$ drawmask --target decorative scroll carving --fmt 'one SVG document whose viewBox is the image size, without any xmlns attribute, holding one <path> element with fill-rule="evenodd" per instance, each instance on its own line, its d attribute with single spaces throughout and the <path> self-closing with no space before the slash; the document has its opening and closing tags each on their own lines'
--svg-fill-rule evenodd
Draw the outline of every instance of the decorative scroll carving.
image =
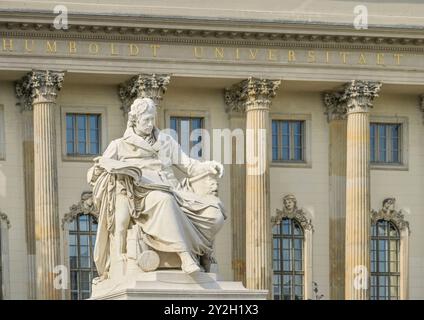
<svg viewBox="0 0 424 320">
<path fill-rule="evenodd" d="M 309 230 L 313 231 L 313 227 L 312 224 L 311 219 L 308 218 L 306 212 L 302 209 L 297 208 L 297 201 L 294 195 L 290 194 L 283 197 L 283 210 L 277 209 L 276 211 L 276 215 L 271 218 L 271 221 L 273 225 L 281 223 L 282 219 L 285 218 L 292 219 L 296 219 L 301 225 L 304 230 Z"/>
<path fill-rule="evenodd" d="M 395 206 L 396 198 L 385 198 L 382 203 L 382 207 L 379 211 L 371 210 L 371 221 L 374 225 L 377 221 L 381 220 L 390 221 L 394 223 L 399 230 L 403 230 L 406 228 L 410 232 L 409 226 L 409 222 L 404 220 L 404 215 L 401 210 L 395 210 Z"/>
<path fill-rule="evenodd" d="M 342 92 L 338 92 L 337 91 L 333 92 L 325 92 L 323 96 L 324 103 L 325 107 L 325 113 L 329 122 L 333 120 L 342 120 L 346 119 L 347 109 L 346 104 L 340 101 L 341 100 Z"/>
<path fill-rule="evenodd" d="M 128 81 L 124 83 L 119 86 L 119 96 L 122 102 L 122 106 L 121 108 L 125 115 L 129 110 L 131 105 L 136 98 L 151 98 L 155 103 L 158 106 L 162 99 L 164 94 L 166 91 L 170 81 L 170 75 L 160 74 L 142 74 L 135 76 Z"/>
<path fill-rule="evenodd" d="M 224 95 L 229 111 L 247 111 L 250 109 L 257 107 L 263 108 L 264 107 L 269 107 L 271 100 L 276 94 L 277 90 L 281 84 L 281 80 L 272 80 L 249 77 L 249 78 L 239 83 L 234 85 L 230 88 L 225 89 L 225 93 Z"/>
<path fill-rule="evenodd" d="M 8 216 L 4 213 L 0 211 L 0 222 L 3 221 L 5 222 L 8 228 L 12 227 L 11 226 L 10 220 L 9 220 Z"/>
<path fill-rule="evenodd" d="M 33 104 L 35 101 L 44 102 L 50 102 L 55 101 L 56 97 L 62 86 L 64 77 L 64 72 L 51 71 L 47 70 L 36 70 L 30 72 L 19 81 L 15 82 L 15 89 L 16 95 L 20 102 L 21 111 L 27 110 L 31 111 L 33 108 Z"/>
<path fill-rule="evenodd" d="M 92 215 L 97 222 L 98 216 L 98 211 L 94 204 L 91 190 L 82 192 L 80 201 L 76 204 L 72 205 L 70 208 L 70 212 L 65 214 L 61 224 L 62 229 L 64 229 L 65 224 L 73 222 L 78 216 L 83 214 L 86 215 Z"/>
<path fill-rule="evenodd" d="M 346 84 L 342 93 L 339 101 L 346 104 L 347 112 L 367 112 L 372 106 L 373 101 L 379 94 L 382 84 L 381 82 L 366 81 L 358 80 L 353 80 Z"/>
</svg>

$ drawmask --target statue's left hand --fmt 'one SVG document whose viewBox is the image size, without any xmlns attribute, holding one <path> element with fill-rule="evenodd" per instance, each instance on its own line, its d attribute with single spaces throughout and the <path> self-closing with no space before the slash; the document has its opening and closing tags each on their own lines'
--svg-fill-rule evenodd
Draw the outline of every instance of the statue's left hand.
<svg viewBox="0 0 424 320">
<path fill-rule="evenodd" d="M 223 176 L 224 172 L 224 168 L 222 164 L 216 161 L 210 161 L 210 169 L 209 169 L 211 173 L 218 176 L 218 178 L 221 178 Z"/>
</svg>

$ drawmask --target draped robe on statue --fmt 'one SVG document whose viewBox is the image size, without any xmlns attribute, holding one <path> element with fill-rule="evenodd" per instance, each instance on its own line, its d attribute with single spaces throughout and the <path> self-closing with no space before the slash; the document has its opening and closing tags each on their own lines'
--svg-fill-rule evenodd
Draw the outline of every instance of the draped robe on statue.
<svg viewBox="0 0 424 320">
<path fill-rule="evenodd" d="M 189 177 L 194 177 L 206 173 L 210 168 L 210 164 L 188 157 L 181 149 L 178 143 L 169 135 L 154 128 L 150 136 L 142 137 L 136 134 L 132 128 L 128 128 L 122 138 L 112 141 L 102 156 L 95 159 L 96 163 L 88 172 L 88 181 L 93 187 L 93 195 L 95 203 L 99 211 L 98 228 L 94 252 L 94 260 L 99 274 L 103 274 L 109 270 L 110 264 L 110 243 L 114 231 L 116 203 L 117 194 L 126 195 L 128 210 L 131 217 L 131 223 L 138 225 L 144 234 L 144 242 L 149 246 L 159 251 L 170 252 L 181 252 L 185 251 L 198 256 L 211 253 L 215 235 L 221 227 L 226 216 L 221 201 L 214 195 L 200 195 L 190 191 L 188 178 L 180 182 L 174 174 L 173 167 L 177 167 Z"/>
</svg>

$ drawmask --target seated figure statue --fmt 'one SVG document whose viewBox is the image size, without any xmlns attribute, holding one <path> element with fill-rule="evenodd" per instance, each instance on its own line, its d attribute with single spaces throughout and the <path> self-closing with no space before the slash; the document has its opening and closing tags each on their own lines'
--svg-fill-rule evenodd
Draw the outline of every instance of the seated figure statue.
<svg viewBox="0 0 424 320">
<path fill-rule="evenodd" d="M 216 179 L 223 176 L 223 165 L 215 161 L 201 161 L 191 158 L 184 153 L 179 145 L 171 135 L 159 130 L 155 126 L 156 107 L 152 99 L 138 98 L 134 102 L 128 115 L 128 123 L 124 136 L 111 142 L 102 156 L 95 159 L 95 163 L 88 173 L 88 181 L 93 187 L 93 198 L 99 212 L 98 229 L 94 251 L 94 260 L 101 280 L 108 278 L 112 253 L 121 261 L 127 260 L 127 232 L 136 228 L 141 235 L 142 247 L 151 252 L 177 253 L 181 261 L 181 269 L 188 274 L 208 269 L 208 262 L 213 261 L 213 244 L 215 236 L 222 226 L 226 217 L 222 203 L 216 195 L 217 188 Z M 187 176 L 180 181 L 176 178 L 173 168 L 178 168 Z"/>
</svg>

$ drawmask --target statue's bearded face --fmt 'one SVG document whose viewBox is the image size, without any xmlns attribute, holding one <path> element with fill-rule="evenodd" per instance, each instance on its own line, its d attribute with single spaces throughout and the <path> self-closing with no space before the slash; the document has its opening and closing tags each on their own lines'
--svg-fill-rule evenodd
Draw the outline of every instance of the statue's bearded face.
<svg viewBox="0 0 424 320">
<path fill-rule="evenodd" d="M 140 115 L 137 119 L 134 129 L 137 134 L 147 135 L 151 134 L 152 131 L 154 126 L 155 120 L 155 114 L 150 111 L 146 111 Z"/>
</svg>

